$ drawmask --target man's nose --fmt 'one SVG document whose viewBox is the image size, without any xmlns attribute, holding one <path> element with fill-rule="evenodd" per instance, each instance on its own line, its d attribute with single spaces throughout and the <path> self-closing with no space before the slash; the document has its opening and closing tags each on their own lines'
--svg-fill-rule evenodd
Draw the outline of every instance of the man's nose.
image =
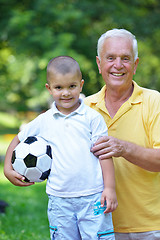
<svg viewBox="0 0 160 240">
<path fill-rule="evenodd" d="M 115 59 L 115 63 L 114 64 L 117 69 L 121 69 L 123 66 L 122 59 L 119 57 Z"/>
</svg>

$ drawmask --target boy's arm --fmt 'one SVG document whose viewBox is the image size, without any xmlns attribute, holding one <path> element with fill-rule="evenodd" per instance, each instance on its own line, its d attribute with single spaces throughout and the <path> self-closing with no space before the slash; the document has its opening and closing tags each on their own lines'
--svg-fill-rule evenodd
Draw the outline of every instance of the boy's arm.
<svg viewBox="0 0 160 240">
<path fill-rule="evenodd" d="M 108 159 L 102 161 L 99 159 L 101 165 L 103 177 L 104 185 L 104 189 L 102 193 L 101 200 L 101 206 L 103 207 L 106 200 L 107 205 L 107 209 L 103 212 L 106 213 L 114 211 L 117 207 L 118 206 L 116 194 L 115 189 L 115 181 L 114 166 L 112 158 L 108 158 Z M 92 142 L 93 143 L 95 143 L 99 137 L 100 140 L 102 136 L 108 136 L 108 130 L 105 122 L 103 118 L 100 114 L 97 113 L 97 117 L 92 120 L 91 122 Z"/>
<path fill-rule="evenodd" d="M 109 159 L 100 161 L 101 166 L 103 175 L 104 187 L 104 189 L 102 193 L 101 200 L 101 204 L 103 208 L 105 202 L 106 200 L 107 207 L 104 213 L 112 212 L 113 211 L 117 208 L 118 204 L 116 195 L 115 186 L 115 179 L 114 166 L 112 158 Z"/>
<path fill-rule="evenodd" d="M 16 135 L 16 136 L 12 141 L 9 146 L 6 153 L 4 164 L 4 173 L 5 175 L 11 183 L 17 186 L 29 186 L 33 184 L 34 183 L 29 183 L 23 182 L 25 178 L 21 175 L 15 171 L 14 171 L 11 163 L 12 155 L 13 152 L 15 148 L 19 143 L 20 142 L 18 138 L 18 135 Z"/>
</svg>

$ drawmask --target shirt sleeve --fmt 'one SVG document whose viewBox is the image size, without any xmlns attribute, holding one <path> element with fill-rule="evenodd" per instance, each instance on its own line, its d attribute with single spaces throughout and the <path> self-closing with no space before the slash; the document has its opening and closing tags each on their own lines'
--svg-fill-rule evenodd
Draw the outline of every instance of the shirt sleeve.
<svg viewBox="0 0 160 240">
<path fill-rule="evenodd" d="M 108 129 L 106 124 L 103 118 L 99 113 L 91 122 L 91 126 L 92 136 L 91 141 L 92 139 L 92 144 L 94 144 L 98 139 L 99 138 L 103 136 L 108 136 Z"/>
<path fill-rule="evenodd" d="M 39 121 L 41 120 L 41 116 L 39 114 L 39 116 L 24 126 L 24 127 L 18 134 L 19 141 L 23 141 L 25 139 L 30 136 L 36 136 L 40 133 L 40 129 L 39 125 L 40 127 Z"/>
</svg>

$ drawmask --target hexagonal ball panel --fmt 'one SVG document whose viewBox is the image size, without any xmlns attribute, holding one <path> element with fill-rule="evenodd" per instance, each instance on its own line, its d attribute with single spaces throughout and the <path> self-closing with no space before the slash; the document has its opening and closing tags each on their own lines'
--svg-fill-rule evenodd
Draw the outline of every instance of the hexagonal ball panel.
<svg viewBox="0 0 160 240">
<path fill-rule="evenodd" d="M 31 146 L 23 142 L 21 142 L 16 146 L 15 151 L 15 156 L 16 158 L 20 158 L 24 159 L 28 154 L 30 151 L 30 147 L 28 146 Z"/>
<path fill-rule="evenodd" d="M 37 163 L 36 167 L 42 171 L 43 172 L 44 172 L 50 169 L 51 167 L 51 163 L 52 161 L 50 157 L 46 154 L 44 155 L 43 155 L 37 158 Z"/>
<path fill-rule="evenodd" d="M 42 172 L 37 168 L 27 168 L 25 173 L 25 177 L 31 182 L 40 182 L 43 180 L 40 180 L 40 178 L 42 174 Z"/>
<path fill-rule="evenodd" d="M 16 159 L 16 160 L 12 165 L 15 171 L 22 175 L 24 175 L 27 168 L 23 160 L 24 159 Z"/>
<path fill-rule="evenodd" d="M 46 142 L 43 141 L 43 139 L 39 140 L 41 141 L 37 141 L 30 145 L 30 153 L 34 155 L 39 156 L 45 153 L 46 153 Z"/>
</svg>

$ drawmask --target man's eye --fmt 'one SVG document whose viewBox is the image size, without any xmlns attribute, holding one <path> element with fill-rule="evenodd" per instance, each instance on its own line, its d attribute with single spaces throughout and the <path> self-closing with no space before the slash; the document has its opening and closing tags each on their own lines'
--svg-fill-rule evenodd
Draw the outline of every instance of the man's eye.
<svg viewBox="0 0 160 240">
<path fill-rule="evenodd" d="M 124 57 L 123 60 L 123 61 L 128 62 L 130 59 L 128 57 Z"/>
<path fill-rule="evenodd" d="M 113 61 L 115 59 L 112 57 L 107 57 L 108 62 L 109 61 Z"/>
</svg>

